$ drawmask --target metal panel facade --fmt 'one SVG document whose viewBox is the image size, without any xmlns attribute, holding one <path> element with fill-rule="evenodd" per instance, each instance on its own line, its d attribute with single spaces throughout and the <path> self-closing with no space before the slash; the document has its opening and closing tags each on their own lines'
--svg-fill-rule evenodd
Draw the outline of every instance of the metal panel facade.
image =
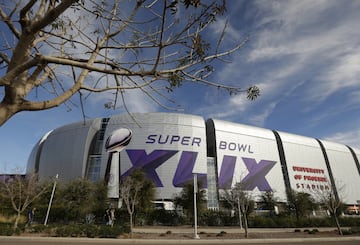
<svg viewBox="0 0 360 245">
<path fill-rule="evenodd" d="M 52 177 L 59 173 L 60 180 L 65 181 L 73 180 L 74 178 L 85 177 L 85 170 L 88 154 L 90 144 L 93 137 L 99 128 L 94 126 L 98 120 L 91 120 L 85 124 L 82 122 L 66 125 L 51 132 L 43 143 L 40 157 L 39 158 L 39 168 L 38 172 L 40 177 Z"/>
<path fill-rule="evenodd" d="M 162 199 L 173 198 L 175 193 L 179 192 L 185 183 L 193 180 L 193 173 L 198 173 L 199 178 L 206 183 L 206 163 L 207 159 L 206 154 L 206 143 L 205 122 L 201 117 L 189 115 L 165 113 L 133 114 L 133 119 L 128 115 L 115 116 L 110 119 L 105 135 L 105 139 L 115 130 L 121 128 L 127 128 L 131 130 L 133 134 L 130 142 L 120 154 L 120 171 L 122 176 L 128 175 L 134 168 L 141 167 L 145 170 L 147 176 L 155 182 L 157 189 L 157 198 Z M 104 161 L 101 165 L 106 167 L 107 157 L 103 157 Z M 103 156 L 108 154 L 104 152 Z"/>
<path fill-rule="evenodd" d="M 116 129 L 125 128 L 132 130 L 131 142 L 120 152 L 119 163 L 121 176 L 126 176 L 135 168 L 140 167 L 144 169 L 148 177 L 156 183 L 157 199 L 170 199 L 180 192 L 185 183 L 193 181 L 193 174 L 197 173 L 200 179 L 207 188 L 207 174 L 211 173 L 211 182 L 212 200 L 217 198 L 216 188 L 227 189 L 241 181 L 246 189 L 253 193 L 253 197 L 257 200 L 263 191 L 272 191 L 279 201 L 286 202 L 286 185 L 294 190 L 313 194 L 322 189 L 331 187 L 330 175 L 334 177 L 339 196 L 348 204 L 360 204 L 360 165 L 354 158 L 360 159 L 360 150 L 337 144 L 292 134 L 218 120 L 208 119 L 208 136 L 204 119 L 198 116 L 172 113 L 139 113 L 118 115 L 103 119 L 99 118 L 87 121 L 85 125 L 81 122 L 63 126 L 46 135 L 34 148 L 29 157 L 27 174 L 37 169 L 40 177 L 47 177 L 59 174 L 61 181 L 68 181 L 78 177 L 88 177 L 85 170 L 93 165 L 92 173 L 96 179 L 104 178 L 110 154 L 105 149 L 105 141 Z M 207 156 L 216 160 L 209 164 L 211 172 L 207 168 Z M 340 190 L 343 185 L 344 191 Z"/>
<path fill-rule="evenodd" d="M 243 183 L 246 190 L 252 191 L 255 199 L 258 199 L 263 191 L 273 191 L 275 196 L 281 201 L 286 201 L 285 186 L 282 174 L 277 145 L 274 134 L 269 130 L 217 120 L 213 120 L 215 126 L 217 158 L 219 188 L 228 189 L 232 187 L 235 183 L 239 182 Z"/>
<path fill-rule="evenodd" d="M 280 132 L 279 133 L 283 143 L 284 151 L 288 169 L 291 188 L 296 191 L 301 192 L 305 192 L 314 195 L 323 188 L 331 188 L 329 176 L 323 153 L 318 142 L 317 143 L 316 139 Z"/>
<path fill-rule="evenodd" d="M 360 183 L 360 176 L 356 166 L 355 161 L 349 149 L 345 145 L 337 144 L 332 142 L 322 141 L 324 145 L 329 159 L 331 170 L 332 170 L 336 187 L 339 196 L 346 204 L 357 204 L 357 200 L 360 200 L 360 189 L 359 191 Z"/>
</svg>

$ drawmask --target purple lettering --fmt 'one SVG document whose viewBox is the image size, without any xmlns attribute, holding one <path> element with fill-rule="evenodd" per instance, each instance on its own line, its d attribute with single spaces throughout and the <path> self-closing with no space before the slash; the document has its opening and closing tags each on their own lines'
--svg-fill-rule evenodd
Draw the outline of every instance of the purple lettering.
<svg viewBox="0 0 360 245">
<path fill-rule="evenodd" d="M 258 164 L 255 159 L 242 157 L 244 158 L 242 158 L 249 172 L 247 176 L 240 182 L 245 186 L 245 190 L 253 190 L 256 186 L 261 191 L 272 191 L 272 189 L 269 184 L 265 177 L 268 173 L 274 166 L 276 163 L 275 161 L 263 160 L 261 160 Z"/>
<path fill-rule="evenodd" d="M 146 140 L 145 143 L 148 144 L 162 144 L 160 145 L 169 144 L 174 144 L 178 143 L 185 146 L 196 146 L 200 147 L 201 139 L 200 137 L 183 136 L 175 135 L 158 135 L 154 134 L 152 135 L 148 135 Z"/>
<path fill-rule="evenodd" d="M 171 138 L 170 144 L 172 144 L 174 142 L 179 142 L 180 138 L 181 137 L 177 135 L 173 135 Z"/>
<path fill-rule="evenodd" d="M 230 156 L 224 155 L 222 163 L 220 173 L 218 180 L 218 184 L 219 188 L 224 189 L 230 189 L 232 184 L 234 173 L 235 165 L 236 161 L 236 157 L 234 156 Z"/>
<path fill-rule="evenodd" d="M 161 144 L 166 144 L 168 142 L 169 136 L 168 134 L 166 137 L 165 137 L 161 135 L 159 135 L 158 143 Z M 161 139 L 164 137 L 165 138 L 162 142 Z"/>
<path fill-rule="evenodd" d="M 236 150 L 236 144 L 232 142 L 231 141 L 228 145 L 228 149 L 232 151 Z"/>
<path fill-rule="evenodd" d="M 178 152 L 173 150 L 155 150 L 148 154 L 143 150 L 132 150 L 128 149 L 126 151 L 128 155 L 133 166 L 120 177 L 124 177 L 130 174 L 134 169 L 140 168 L 144 170 L 148 178 L 154 181 L 157 187 L 164 187 L 158 175 L 155 170 L 161 165 Z"/>
<path fill-rule="evenodd" d="M 251 154 L 254 153 L 251 149 L 251 145 L 243 144 L 232 142 L 220 141 L 219 144 L 219 149 L 223 150 L 236 151 L 243 152 L 247 152 Z"/>
<path fill-rule="evenodd" d="M 181 155 L 173 180 L 173 185 L 176 187 L 184 187 L 185 184 L 189 182 L 193 181 L 193 169 L 197 158 L 198 152 L 184 151 Z M 198 174 L 198 179 L 202 182 L 203 186 L 202 187 L 206 188 L 207 186 L 207 181 L 206 174 Z"/>
<path fill-rule="evenodd" d="M 155 140 L 156 136 L 157 135 L 149 135 L 147 138 L 146 142 L 144 143 L 148 144 L 152 144 L 156 142 L 156 138 Z"/>
<path fill-rule="evenodd" d="M 225 141 L 220 141 L 219 145 L 219 149 L 226 149 L 226 145 L 227 145 Z"/>
<path fill-rule="evenodd" d="M 188 136 L 184 136 L 182 139 L 181 144 L 184 145 L 189 145 L 190 137 Z"/>
<path fill-rule="evenodd" d="M 201 139 L 202 138 L 194 137 L 192 142 L 192 146 L 196 145 L 200 147 Z"/>
</svg>

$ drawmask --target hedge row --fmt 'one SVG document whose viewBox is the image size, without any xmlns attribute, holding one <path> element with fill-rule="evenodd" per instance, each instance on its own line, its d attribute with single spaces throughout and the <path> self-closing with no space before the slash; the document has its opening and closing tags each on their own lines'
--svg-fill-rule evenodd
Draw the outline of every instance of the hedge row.
<svg viewBox="0 0 360 245">
<path fill-rule="evenodd" d="M 129 226 L 114 226 L 114 227 L 103 225 L 81 224 L 72 224 L 68 225 L 51 225 L 53 226 L 36 225 L 26 228 L 26 231 L 32 233 L 44 233 L 49 236 L 58 237 L 83 237 L 96 238 L 94 237 L 103 238 L 115 238 L 122 234 L 131 232 Z M 25 231 L 25 228 L 19 228 L 14 230 L 12 224 L 0 224 L 0 235 L 10 236 L 13 235 L 18 235 Z"/>
<path fill-rule="evenodd" d="M 256 228 L 286 228 L 309 227 L 335 227 L 336 225 L 334 221 L 331 217 L 306 217 L 298 219 L 292 215 L 287 215 L 257 216 L 251 215 L 248 219 L 249 227 Z M 176 214 L 176 212 L 170 211 L 159 210 L 152 213 L 152 215 L 142 219 L 137 219 L 142 221 L 137 223 L 137 225 L 144 225 L 142 224 L 151 225 L 188 225 L 192 224 L 192 221 Z M 239 219 L 238 215 L 230 216 L 227 212 L 210 211 L 203 212 L 198 215 L 198 224 L 204 226 L 239 226 Z M 360 226 L 360 216 L 354 216 L 352 217 L 340 217 L 339 219 L 341 226 L 352 227 Z"/>
</svg>

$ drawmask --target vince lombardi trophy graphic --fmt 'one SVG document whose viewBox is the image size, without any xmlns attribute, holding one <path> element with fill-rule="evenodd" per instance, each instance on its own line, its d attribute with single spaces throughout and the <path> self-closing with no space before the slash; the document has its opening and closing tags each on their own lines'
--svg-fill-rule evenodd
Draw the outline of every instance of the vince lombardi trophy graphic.
<svg viewBox="0 0 360 245">
<path fill-rule="evenodd" d="M 108 184 L 108 198 L 112 198 L 119 199 L 119 183 L 120 177 L 119 154 L 129 143 L 132 137 L 132 131 L 126 128 L 121 128 L 112 132 L 108 138 L 105 144 L 105 149 L 109 154 L 106 179 Z"/>
</svg>

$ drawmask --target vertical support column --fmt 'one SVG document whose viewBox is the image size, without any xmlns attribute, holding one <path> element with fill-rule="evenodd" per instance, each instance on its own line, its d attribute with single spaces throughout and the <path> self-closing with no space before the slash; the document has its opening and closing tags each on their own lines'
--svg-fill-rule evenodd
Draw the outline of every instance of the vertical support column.
<svg viewBox="0 0 360 245">
<path fill-rule="evenodd" d="M 194 173 L 194 239 L 200 239 L 199 235 L 198 237 L 197 224 L 197 194 L 198 190 L 197 181 L 197 175 L 198 174 Z"/>
</svg>

